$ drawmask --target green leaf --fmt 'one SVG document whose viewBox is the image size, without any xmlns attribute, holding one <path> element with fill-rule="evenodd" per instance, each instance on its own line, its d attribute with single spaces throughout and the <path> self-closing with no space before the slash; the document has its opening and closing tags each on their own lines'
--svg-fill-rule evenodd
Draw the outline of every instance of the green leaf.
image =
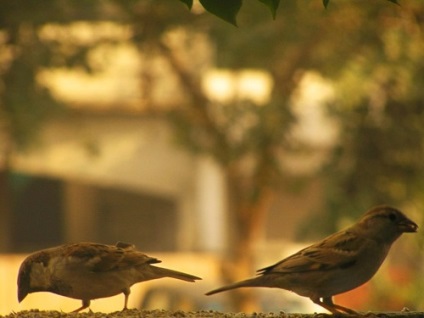
<svg viewBox="0 0 424 318">
<path fill-rule="evenodd" d="M 276 12 L 280 3 L 280 0 L 258 0 L 263 3 L 270 9 L 273 19 L 277 18 L 276 17 Z"/>
<path fill-rule="evenodd" d="M 188 9 L 191 10 L 193 4 L 193 0 L 179 0 L 182 2 L 187 5 Z"/>
<path fill-rule="evenodd" d="M 232 24 L 236 26 L 237 25 L 236 21 L 236 17 L 242 5 L 242 0 L 200 0 L 200 2 L 207 11 Z"/>
<path fill-rule="evenodd" d="M 328 5 L 330 1 L 330 0 L 323 0 L 323 4 L 326 9 Z"/>
</svg>

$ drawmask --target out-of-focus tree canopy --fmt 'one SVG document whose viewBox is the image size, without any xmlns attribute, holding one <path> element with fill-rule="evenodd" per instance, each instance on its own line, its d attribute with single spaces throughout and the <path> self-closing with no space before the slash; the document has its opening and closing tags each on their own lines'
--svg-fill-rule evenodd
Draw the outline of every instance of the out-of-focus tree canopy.
<svg viewBox="0 0 424 318">
<path fill-rule="evenodd" d="M 328 105 L 328 114 L 337 120 L 339 124 L 340 136 L 322 173 L 325 181 L 327 211 L 330 220 L 338 220 L 332 216 L 343 214 L 358 216 L 366 208 L 379 203 L 385 203 L 408 208 L 417 214 L 423 207 L 422 192 L 424 188 L 423 178 L 424 164 L 421 159 L 424 154 L 424 94 L 422 88 L 424 84 L 423 72 L 424 68 L 423 5 L 415 2 L 400 20 L 386 14 L 380 16 L 378 24 L 381 28 L 374 39 L 369 38 L 356 48 L 356 53 L 345 63 L 334 78 L 337 95 L 335 100 Z M 334 231 L 336 223 L 321 218 L 309 220 L 313 224 L 322 224 L 321 228 Z"/>
</svg>

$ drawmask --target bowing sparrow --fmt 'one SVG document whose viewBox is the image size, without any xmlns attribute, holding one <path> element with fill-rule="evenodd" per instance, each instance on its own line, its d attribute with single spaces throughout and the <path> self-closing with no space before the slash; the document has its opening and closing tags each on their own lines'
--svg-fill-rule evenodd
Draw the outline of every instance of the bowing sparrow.
<svg viewBox="0 0 424 318">
<path fill-rule="evenodd" d="M 224 291 L 244 287 L 267 287 L 280 288 L 292 291 L 302 296 L 308 297 L 315 303 L 323 307 L 334 314 L 338 313 L 357 314 L 353 310 L 333 303 L 332 296 L 351 290 L 367 282 L 376 272 L 386 257 L 393 242 L 404 232 L 417 232 L 418 226 L 397 209 L 387 206 L 378 206 L 365 213 L 357 223 L 348 228 L 331 235 L 319 242 L 307 247 L 275 264 L 257 271 L 258 276 L 210 291 L 205 295 L 210 295 Z"/>
<path fill-rule="evenodd" d="M 169 277 L 191 282 L 201 278 L 172 270 L 151 265 L 161 263 L 158 259 L 152 258 L 136 250 L 134 245 L 119 242 L 115 245 L 107 245 L 83 242 L 84 243 L 68 244 L 42 250 L 29 255 L 20 266 L 18 277 L 18 299 L 20 303 L 29 293 L 45 291 L 68 297 L 82 300 L 82 306 L 73 312 L 78 312 L 88 307 L 92 299 L 104 298 L 123 293 L 125 297 L 124 308 L 126 310 L 131 286 L 136 283 L 165 277 Z"/>
</svg>

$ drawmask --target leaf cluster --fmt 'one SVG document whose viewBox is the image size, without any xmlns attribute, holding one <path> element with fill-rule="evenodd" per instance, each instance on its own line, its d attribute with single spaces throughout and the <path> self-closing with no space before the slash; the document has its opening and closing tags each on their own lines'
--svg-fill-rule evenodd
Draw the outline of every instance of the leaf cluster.
<svg viewBox="0 0 424 318">
<path fill-rule="evenodd" d="M 385 30 L 380 37 L 380 44 L 359 58 L 351 60 L 337 78 L 337 98 L 328 107 L 329 115 L 336 119 L 340 126 L 340 137 L 321 175 L 324 181 L 326 202 L 324 210 L 318 217 L 325 223 L 323 227 L 327 233 L 338 228 L 336 222 L 342 215 L 355 215 L 377 204 L 390 204 L 401 208 L 415 206 L 418 210 L 422 205 L 421 194 L 424 189 L 424 165 L 421 159 L 424 154 L 424 93 L 416 88 L 424 86 L 424 51 L 422 34 L 418 25 L 411 21 L 411 24 Z M 424 8 L 420 6 L 415 8 L 417 16 L 421 15 Z M 311 222 L 319 222 L 315 219 Z"/>
</svg>

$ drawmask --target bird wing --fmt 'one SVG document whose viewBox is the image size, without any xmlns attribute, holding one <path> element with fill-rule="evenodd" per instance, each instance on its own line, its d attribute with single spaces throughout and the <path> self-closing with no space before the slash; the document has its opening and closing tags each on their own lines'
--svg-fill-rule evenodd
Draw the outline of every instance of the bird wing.
<svg viewBox="0 0 424 318">
<path fill-rule="evenodd" d="M 346 268 L 355 264 L 358 255 L 366 239 L 362 238 L 353 233 L 347 231 L 344 231 L 333 234 L 322 241 L 312 245 L 294 254 L 271 266 L 258 270 L 258 274 L 279 273 L 290 273 L 297 272 L 318 271 L 327 270 L 335 268 Z"/>
<path fill-rule="evenodd" d="M 159 263 L 162 261 L 150 257 L 126 245 L 121 247 L 120 245 L 108 245 L 93 243 L 80 243 L 68 245 L 65 253 L 68 263 L 72 265 L 72 263 L 85 266 L 88 271 L 97 272 L 101 272 L 110 271 L 132 267 L 144 264 L 150 264 Z"/>
</svg>

